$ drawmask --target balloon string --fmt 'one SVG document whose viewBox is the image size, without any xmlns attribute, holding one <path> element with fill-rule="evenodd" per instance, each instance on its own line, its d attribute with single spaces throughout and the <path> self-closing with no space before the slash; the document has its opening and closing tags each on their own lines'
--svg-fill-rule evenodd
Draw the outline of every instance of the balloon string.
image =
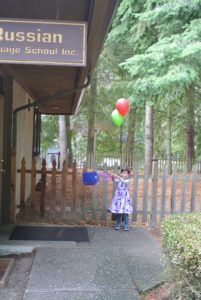
<svg viewBox="0 0 201 300">
<path fill-rule="evenodd" d="M 107 173 L 102 172 L 100 173 L 99 171 L 98 175 L 108 178 L 113 178 L 113 175 L 111 175 Z M 82 173 L 83 175 L 83 172 Z"/>
<path fill-rule="evenodd" d="M 111 178 L 112 178 L 112 175 L 105 173 L 100 173 L 98 174 L 104 177 Z"/>
</svg>

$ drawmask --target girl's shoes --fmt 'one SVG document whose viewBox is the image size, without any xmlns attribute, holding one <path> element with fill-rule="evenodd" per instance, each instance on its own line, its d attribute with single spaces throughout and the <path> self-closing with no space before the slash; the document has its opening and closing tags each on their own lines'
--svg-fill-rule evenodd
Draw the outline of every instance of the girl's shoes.
<svg viewBox="0 0 201 300">
<path fill-rule="evenodd" d="M 115 230 L 120 230 L 121 226 L 120 228 L 120 225 L 116 224 L 115 226 Z M 129 231 L 129 226 L 124 226 L 124 231 Z"/>
</svg>

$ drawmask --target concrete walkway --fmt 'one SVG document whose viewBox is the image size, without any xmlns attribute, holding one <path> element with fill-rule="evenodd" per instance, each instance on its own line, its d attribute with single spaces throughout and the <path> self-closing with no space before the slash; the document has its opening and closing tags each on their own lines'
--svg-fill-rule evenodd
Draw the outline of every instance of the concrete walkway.
<svg viewBox="0 0 201 300">
<path fill-rule="evenodd" d="M 102 300 L 139 300 L 139 294 L 161 284 L 165 278 L 163 267 L 161 252 L 159 246 L 148 231 L 143 227 L 133 227 L 129 232 L 117 231 L 109 227 L 87 227 L 90 243 L 61 242 L 21 241 L 11 241 L 7 240 L 6 245 L 4 240 L 4 252 L 6 247 L 18 247 L 19 251 L 22 246 L 30 250 L 30 247 L 36 247 L 36 254 L 28 280 L 23 300 L 89 300 L 93 299 Z M 0 239 L 1 245 L 3 241 Z"/>
</svg>

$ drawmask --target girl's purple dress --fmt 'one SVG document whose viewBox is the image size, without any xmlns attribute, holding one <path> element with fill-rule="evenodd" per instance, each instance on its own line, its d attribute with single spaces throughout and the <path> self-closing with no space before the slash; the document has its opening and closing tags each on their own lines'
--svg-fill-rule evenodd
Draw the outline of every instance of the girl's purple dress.
<svg viewBox="0 0 201 300">
<path fill-rule="evenodd" d="M 117 186 L 113 197 L 109 208 L 110 212 L 120 214 L 124 213 L 128 214 L 132 214 L 133 210 L 132 204 L 132 200 L 131 200 L 129 191 L 128 186 L 129 180 L 119 179 L 116 178 L 115 181 L 117 184 Z"/>
</svg>

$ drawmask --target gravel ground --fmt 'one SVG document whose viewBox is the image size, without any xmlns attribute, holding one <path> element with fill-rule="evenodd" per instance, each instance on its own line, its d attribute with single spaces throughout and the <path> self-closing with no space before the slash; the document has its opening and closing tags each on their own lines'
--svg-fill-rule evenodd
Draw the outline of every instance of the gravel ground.
<svg viewBox="0 0 201 300">
<path fill-rule="evenodd" d="M 14 257 L 15 261 L 13 269 L 10 274 L 6 285 L 4 288 L 0 288 L 0 299 L 11 300 L 22 300 L 24 295 L 24 293 L 28 279 L 28 278 L 34 258 L 35 254 L 29 254 L 29 255 L 9 256 L 10 257 Z"/>
</svg>

